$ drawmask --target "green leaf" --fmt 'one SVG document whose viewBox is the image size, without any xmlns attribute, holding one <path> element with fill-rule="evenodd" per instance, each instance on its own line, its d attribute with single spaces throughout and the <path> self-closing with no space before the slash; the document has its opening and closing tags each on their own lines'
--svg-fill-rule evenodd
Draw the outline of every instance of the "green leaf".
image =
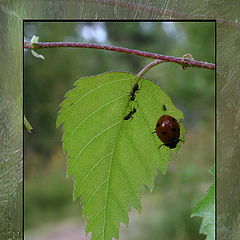
<svg viewBox="0 0 240 240">
<path fill-rule="evenodd" d="M 209 173 L 213 175 L 214 177 L 215 175 L 215 165 L 214 165 L 209 169 Z"/>
<path fill-rule="evenodd" d="M 24 124 L 26 128 L 26 129 L 30 134 L 33 129 L 32 127 L 25 116 L 24 114 Z"/>
<path fill-rule="evenodd" d="M 159 149 L 161 142 L 154 132 L 156 123 L 161 115 L 168 114 L 179 120 L 184 116 L 172 103 L 170 99 L 157 84 L 149 80 L 142 78 L 138 81 L 140 89 L 136 94 L 135 101 L 130 101 L 130 93 L 137 78 L 134 74 L 123 72 L 110 72 L 79 79 L 75 84 L 75 88 L 66 94 L 66 99 L 60 104 L 61 108 L 57 120 L 57 126 L 64 123 L 63 148 L 68 155 L 67 176 L 74 174 L 74 199 L 81 197 L 83 208 L 83 215 L 89 220 L 85 232 L 92 232 L 92 240 L 110 240 L 114 237 L 118 239 L 120 222 L 128 224 L 128 213 L 132 207 L 141 212 L 141 204 L 140 199 L 145 185 L 152 191 L 154 184 L 154 177 L 159 169 L 165 175 L 171 153 L 180 148 L 180 143 L 174 150 L 164 146 Z M 137 111 L 132 115 L 132 119 L 126 120 L 122 119 L 135 107 Z M 180 123 L 182 141 L 185 130 Z M 167 110 L 162 109 L 165 103 Z"/>
<path fill-rule="evenodd" d="M 213 183 L 210 187 L 207 193 L 198 203 L 193 210 L 191 216 L 198 216 L 203 218 L 199 233 L 207 235 L 206 240 L 214 240 L 215 238 L 215 184 Z M 210 170 L 211 173 L 215 172 L 213 166 Z"/>
</svg>

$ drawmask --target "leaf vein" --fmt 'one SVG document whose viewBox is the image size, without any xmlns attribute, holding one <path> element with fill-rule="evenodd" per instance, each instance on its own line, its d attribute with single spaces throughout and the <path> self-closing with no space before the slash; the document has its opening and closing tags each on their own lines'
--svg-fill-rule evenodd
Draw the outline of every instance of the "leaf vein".
<svg viewBox="0 0 240 240">
<path fill-rule="evenodd" d="M 95 237 L 94 239 L 96 240 L 103 232 L 104 231 L 100 231 Z"/>
<path fill-rule="evenodd" d="M 84 209 L 85 207 L 85 210 L 95 195 L 101 188 L 104 184 L 108 182 L 108 180 L 105 180 L 104 182 L 100 184 L 92 194 L 91 196 L 85 205 Z"/>
<path fill-rule="evenodd" d="M 115 198 L 118 205 L 122 212 L 124 213 L 124 209 L 121 205 L 120 202 L 116 196 L 112 188 L 110 188 L 111 191 L 114 198 Z"/>
<path fill-rule="evenodd" d="M 102 157 L 89 171 L 82 181 L 78 187 L 79 189 L 81 187 L 84 182 L 85 182 L 88 177 L 97 167 L 106 157 L 112 154 L 112 152 L 111 152 L 107 154 Z"/>
<path fill-rule="evenodd" d="M 132 77 L 125 79 L 118 80 L 105 83 L 98 86 L 94 88 L 87 92 L 80 98 L 70 106 L 69 107 L 66 111 L 62 113 L 62 116 L 64 116 L 72 107 L 78 103 L 88 95 L 95 91 L 96 90 L 102 87 L 109 85 L 113 83 L 124 81 L 129 81 L 129 79 L 133 78 L 136 76 L 132 76 Z M 77 89 L 73 89 L 72 91 L 76 90 Z M 75 85 L 77 88 L 79 87 Z"/>
<path fill-rule="evenodd" d="M 112 170 L 113 154 L 112 155 L 109 168 L 108 176 L 107 180 L 108 182 L 106 192 L 104 206 L 105 209 L 107 209 L 107 203 L 109 191 L 109 184 L 110 184 L 109 182 Z M 104 213 L 103 228 L 103 239 L 105 239 L 105 234 L 106 218 L 106 210 Z M 113 148 L 114 150 L 116 145 L 116 140 L 115 143 L 115 144 Z"/>
<path fill-rule="evenodd" d="M 82 152 L 86 149 L 89 144 L 91 144 L 91 142 L 92 142 L 97 138 L 102 135 L 102 134 L 116 125 L 117 125 L 122 121 L 119 121 L 106 128 L 98 134 L 93 137 L 93 138 L 89 140 L 87 144 L 85 144 L 85 145 L 79 152 L 74 160 L 73 159 L 72 167 L 74 167 L 74 166 Z"/>
<path fill-rule="evenodd" d="M 120 161 L 116 161 L 117 165 L 118 165 L 120 170 L 121 170 L 122 173 L 125 177 L 130 188 L 132 194 L 135 199 L 135 201 L 138 201 L 138 199 L 134 191 L 133 190 L 133 189 L 128 176 L 125 170 L 124 170 L 119 162 Z"/>
<path fill-rule="evenodd" d="M 65 145 L 73 135 L 81 125 L 85 122 L 92 116 L 103 108 L 112 103 L 118 100 L 124 96 L 125 96 L 129 94 L 124 94 L 114 99 L 113 100 L 106 103 L 96 110 L 94 111 L 89 115 L 75 127 L 75 129 L 70 133 L 68 137 L 65 141 Z"/>
<path fill-rule="evenodd" d="M 144 163 L 144 159 L 143 159 L 142 155 L 139 154 L 139 152 L 135 147 L 132 142 L 132 140 L 130 143 L 133 149 L 135 149 L 135 151 L 138 157 L 139 160 L 140 158 L 139 162 L 140 161 L 145 171 L 149 178 L 151 178 L 151 174 L 149 173 L 148 169 Z"/>
<path fill-rule="evenodd" d="M 104 209 L 105 208 L 103 208 L 99 210 L 93 218 L 92 220 L 88 222 L 88 229 L 90 229 L 90 227 L 101 213 Z"/>
</svg>

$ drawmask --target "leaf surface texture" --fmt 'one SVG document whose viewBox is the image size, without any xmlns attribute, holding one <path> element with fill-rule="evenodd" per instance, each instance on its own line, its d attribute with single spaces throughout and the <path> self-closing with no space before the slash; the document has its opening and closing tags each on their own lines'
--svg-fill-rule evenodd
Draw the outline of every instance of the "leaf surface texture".
<svg viewBox="0 0 240 240">
<path fill-rule="evenodd" d="M 67 176 L 74 175 L 74 199 L 81 197 L 83 208 L 83 214 L 87 219 L 86 232 L 92 232 L 92 240 L 110 240 L 119 236 L 119 223 L 128 224 L 128 213 L 132 207 L 141 212 L 141 195 L 146 185 L 152 191 L 154 183 L 154 178 L 158 169 L 165 175 L 171 153 L 179 148 L 180 143 L 176 149 L 172 150 L 164 146 L 158 149 L 162 143 L 154 133 L 156 123 L 160 116 L 165 114 L 170 115 L 179 120 L 183 117 L 182 113 L 173 105 L 170 99 L 157 84 L 144 78 L 140 78 L 138 82 L 140 89 L 135 93 L 136 97 L 134 101 L 130 100 L 130 93 L 137 79 L 135 75 L 127 72 L 110 72 L 82 78 L 75 82 L 75 88 L 67 93 L 61 107 L 57 120 L 57 126 L 64 123 L 63 146 L 68 158 L 67 167 Z M 135 107 L 136 111 L 129 120 L 123 120 Z M 181 123 L 181 140 L 185 130 Z M 164 112 L 164 104 L 168 108 Z"/>
</svg>

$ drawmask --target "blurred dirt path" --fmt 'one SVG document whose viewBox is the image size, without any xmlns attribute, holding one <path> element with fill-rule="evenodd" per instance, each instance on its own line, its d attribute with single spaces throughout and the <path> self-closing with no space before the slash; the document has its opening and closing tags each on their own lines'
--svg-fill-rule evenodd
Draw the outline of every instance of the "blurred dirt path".
<svg viewBox="0 0 240 240">
<path fill-rule="evenodd" d="M 71 219 L 60 223 L 50 224 L 47 225 L 37 229 L 38 230 L 32 230 L 28 232 L 25 232 L 25 236 L 24 239 L 27 240 L 90 240 L 91 236 L 89 233 L 87 237 L 85 234 L 85 224 L 84 224 L 79 221 L 78 223 L 76 219 Z"/>
<path fill-rule="evenodd" d="M 37 229 L 28 231 L 23 235 L 25 235 L 24 240 L 91 240 L 91 233 L 89 233 L 87 237 L 85 234 L 85 224 L 78 218 L 72 218 L 56 223 L 56 222 L 39 227 Z M 149 220 L 145 220 L 151 218 L 156 215 L 156 206 L 159 201 L 159 194 L 157 198 L 154 194 L 142 197 L 142 201 L 143 209 L 141 215 L 133 208 L 129 216 L 129 223 L 128 227 L 121 223 L 120 226 L 120 232 L 119 239 L 121 240 L 140 239 L 143 233 L 140 226 L 145 222 Z"/>
</svg>

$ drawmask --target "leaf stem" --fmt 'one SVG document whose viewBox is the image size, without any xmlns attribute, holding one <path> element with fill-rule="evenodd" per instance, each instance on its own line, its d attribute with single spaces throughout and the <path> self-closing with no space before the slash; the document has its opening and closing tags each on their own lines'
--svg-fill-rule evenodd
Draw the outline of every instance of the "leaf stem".
<svg viewBox="0 0 240 240">
<path fill-rule="evenodd" d="M 65 47 L 86 48 L 100 49 L 112 51 L 129 54 L 139 56 L 155 59 L 157 59 L 161 60 L 165 62 L 172 62 L 188 67 L 195 67 L 208 69 L 213 70 L 215 70 L 215 64 L 206 62 L 198 61 L 193 59 L 189 59 L 177 57 L 162 55 L 138 50 L 119 47 L 103 45 L 91 43 L 66 42 L 41 42 L 35 43 L 33 47 L 29 41 L 24 41 L 24 48 L 33 50 L 41 48 L 46 48 Z"/>
<path fill-rule="evenodd" d="M 153 67 L 159 64 L 165 62 L 161 60 L 156 60 L 152 62 L 147 65 L 136 75 L 139 80 L 148 70 L 149 70 Z"/>
</svg>

